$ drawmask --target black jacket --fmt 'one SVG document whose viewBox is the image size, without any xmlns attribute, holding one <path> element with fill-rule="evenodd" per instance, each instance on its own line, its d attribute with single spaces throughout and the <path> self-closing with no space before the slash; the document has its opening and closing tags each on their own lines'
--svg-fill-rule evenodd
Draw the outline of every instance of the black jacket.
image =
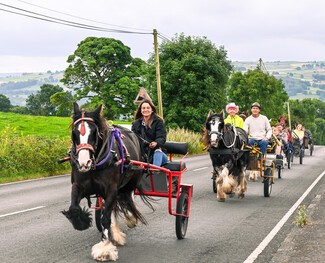
<svg viewBox="0 0 325 263">
<path fill-rule="evenodd" d="M 157 144 L 156 148 L 163 147 L 166 141 L 166 138 L 167 134 L 165 126 L 163 120 L 159 118 L 155 118 L 152 123 L 151 128 L 148 127 L 143 125 L 143 120 L 139 119 L 133 122 L 132 125 L 132 131 L 142 138 L 149 142 L 150 143 L 153 141 L 157 142 Z M 148 144 L 144 143 L 140 138 L 140 143 L 141 143 L 146 154 L 147 153 L 148 153 L 149 148 Z M 149 155 L 150 156 L 152 155 L 155 149 L 151 149 Z"/>
</svg>

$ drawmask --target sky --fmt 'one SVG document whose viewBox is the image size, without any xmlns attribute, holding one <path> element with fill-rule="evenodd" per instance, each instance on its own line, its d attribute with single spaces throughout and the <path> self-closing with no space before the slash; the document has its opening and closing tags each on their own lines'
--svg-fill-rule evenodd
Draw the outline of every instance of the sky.
<svg viewBox="0 0 325 263">
<path fill-rule="evenodd" d="M 159 35 L 158 44 L 162 42 L 162 38 L 173 39 L 178 34 L 194 37 L 205 37 L 218 47 L 223 46 L 227 52 L 229 61 L 258 61 L 261 57 L 264 62 L 273 61 L 325 61 L 325 21 L 324 16 L 325 0 L 173 0 L 46 0 L 0 0 L 0 73 L 29 72 L 41 72 L 63 70 L 68 66 L 66 59 L 76 50 L 79 43 L 87 37 L 105 37 L 117 39 L 130 48 L 132 56 L 147 60 L 154 50 L 152 29 L 157 29 Z M 105 32 L 79 28 L 46 21 L 44 19 L 53 21 L 54 18 L 63 23 L 73 22 L 93 27 L 105 28 Z M 123 33 L 116 33 L 115 30 L 123 30 Z M 27 16 L 39 17 L 43 19 L 36 19 Z"/>
</svg>

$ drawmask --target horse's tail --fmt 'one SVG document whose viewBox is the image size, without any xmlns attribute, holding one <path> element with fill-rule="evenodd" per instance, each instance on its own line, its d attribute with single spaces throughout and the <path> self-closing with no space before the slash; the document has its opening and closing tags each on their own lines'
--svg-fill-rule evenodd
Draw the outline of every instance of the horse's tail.
<svg viewBox="0 0 325 263">
<path fill-rule="evenodd" d="M 137 189 L 142 200 L 153 212 L 155 210 L 149 201 L 152 201 L 153 199 L 145 195 L 142 185 L 140 183 L 143 173 L 143 167 L 132 166 L 129 172 L 129 175 L 132 174 L 132 179 L 126 184 L 121 188 L 120 188 L 117 201 L 118 203 L 117 208 L 119 212 L 123 213 L 126 218 L 130 220 L 130 216 L 137 220 L 138 220 L 144 224 L 147 224 L 146 220 L 136 206 L 134 199 L 133 192 L 136 188 Z"/>
<path fill-rule="evenodd" d="M 133 194 L 129 192 L 121 192 L 120 194 L 119 192 L 118 204 L 117 206 L 118 212 L 122 213 L 125 217 L 125 218 L 131 220 L 132 218 L 130 217 L 133 217 L 137 222 L 138 220 L 142 223 L 146 225 L 147 223 L 146 219 L 145 218 L 139 210 L 136 205 L 133 196 Z M 149 197 L 142 194 L 141 195 L 142 189 L 140 192 L 139 188 L 140 196 L 142 200 L 148 207 L 154 211 L 154 208 L 149 201 Z"/>
</svg>

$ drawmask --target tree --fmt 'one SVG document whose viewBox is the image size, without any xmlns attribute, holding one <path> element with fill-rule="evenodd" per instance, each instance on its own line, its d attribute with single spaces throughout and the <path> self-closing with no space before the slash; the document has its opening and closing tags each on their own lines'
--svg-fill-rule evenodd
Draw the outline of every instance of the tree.
<svg viewBox="0 0 325 263">
<path fill-rule="evenodd" d="M 48 116 L 49 115 L 56 115 L 57 110 L 55 106 L 51 104 L 50 99 L 51 96 L 58 92 L 62 92 L 63 88 L 57 85 L 56 86 L 49 84 L 44 84 L 40 87 L 40 91 L 38 91 L 34 94 L 29 95 L 26 101 L 26 106 L 28 110 L 29 114 L 34 115 Z"/>
<path fill-rule="evenodd" d="M 277 118 L 285 112 L 284 105 L 285 102 L 288 101 L 288 95 L 285 90 L 283 82 L 257 68 L 258 69 L 253 70 L 249 70 L 245 73 L 237 72 L 232 75 L 229 82 L 229 86 L 227 92 L 228 97 L 230 101 L 234 101 L 239 106 L 242 111 L 246 111 L 249 110 L 252 103 L 258 101 L 261 105 L 263 114 L 264 114 L 269 118 Z"/>
<path fill-rule="evenodd" d="M 57 92 L 50 97 L 50 101 L 52 105 L 56 107 L 57 112 L 56 113 L 57 116 L 70 116 L 72 111 L 73 105 L 73 97 L 71 93 L 72 92 Z"/>
<path fill-rule="evenodd" d="M 0 111 L 7 112 L 9 111 L 12 106 L 9 98 L 2 94 L 0 94 Z"/>
<path fill-rule="evenodd" d="M 164 117 L 166 123 L 169 127 L 173 127 L 177 126 L 199 132 L 201 132 L 207 115 L 210 109 L 218 111 L 225 107 L 226 101 L 225 93 L 228 79 L 232 69 L 231 63 L 227 58 L 227 53 L 223 47 L 218 48 L 210 41 L 205 38 L 195 37 L 190 37 L 182 34 L 169 41 L 163 41 L 159 48 L 160 69 L 161 77 L 162 100 Z M 153 54 L 149 60 L 150 68 L 150 74 L 148 78 L 152 84 L 148 89 L 150 95 L 153 99 L 157 98 L 155 74 L 155 59 Z"/>
<path fill-rule="evenodd" d="M 324 122 L 325 116 L 325 103 L 321 101 L 316 99 L 312 99 L 308 98 L 309 99 L 297 100 L 290 100 L 291 122 L 292 127 L 294 127 L 294 124 L 298 122 L 303 124 L 306 128 L 312 132 L 313 136 L 314 144 L 323 145 L 325 144 L 325 120 Z"/>
<path fill-rule="evenodd" d="M 121 41 L 110 38 L 103 38 L 89 37 L 79 43 L 73 55 L 69 56 L 67 62 L 70 63 L 64 74 L 62 82 L 75 91 L 76 99 L 82 99 L 87 98 L 89 103 L 95 106 L 103 103 L 105 106 L 105 116 L 109 118 L 115 118 L 122 114 L 128 115 L 133 114 L 134 108 L 133 102 L 138 92 L 138 88 L 145 85 L 145 80 L 144 76 L 146 71 L 146 63 L 142 60 L 138 58 L 133 58 L 130 54 L 130 48 L 124 45 Z"/>
</svg>

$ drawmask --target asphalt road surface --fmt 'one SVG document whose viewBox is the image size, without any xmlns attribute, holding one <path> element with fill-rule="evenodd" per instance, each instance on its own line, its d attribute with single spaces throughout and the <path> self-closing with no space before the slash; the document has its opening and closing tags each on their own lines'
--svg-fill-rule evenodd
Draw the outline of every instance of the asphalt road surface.
<svg viewBox="0 0 325 263">
<path fill-rule="evenodd" d="M 186 262 L 244 262 L 255 250 L 306 190 L 325 169 L 325 147 L 316 147 L 312 157 L 307 150 L 302 166 L 296 158 L 291 169 L 284 169 L 283 178 L 275 181 L 270 198 L 265 198 L 263 194 L 263 185 L 260 180 L 256 182 L 248 182 L 248 190 L 244 199 L 228 198 L 225 203 L 217 202 L 216 194 L 212 192 L 211 167 L 211 162 L 208 155 L 195 156 L 186 158 L 188 170 L 182 177 L 183 183 L 193 184 L 194 191 L 186 236 L 184 240 L 177 240 L 175 232 L 175 217 L 168 214 L 167 198 L 155 198 L 154 207 L 157 209 L 153 212 L 143 205 L 138 196 L 136 199 L 149 225 L 141 225 L 131 230 L 122 224 L 122 230 L 127 234 L 125 246 L 119 248 L 119 262 L 147 263 Z M 91 257 L 91 247 L 100 241 L 100 235 L 95 226 L 85 231 L 74 230 L 71 223 L 59 212 L 69 207 L 70 201 L 70 179 L 68 175 L 44 179 L 0 185 L 0 261 L 5 263 L 26 262 L 95 262 Z M 293 225 L 294 216 L 293 214 L 281 229 L 259 254 L 255 262 L 270 262 Z M 312 199 L 314 191 L 320 184 L 324 184 L 325 180 L 321 179 L 303 201 L 307 206 Z M 82 200 L 82 206 L 86 206 L 86 202 Z"/>
</svg>

